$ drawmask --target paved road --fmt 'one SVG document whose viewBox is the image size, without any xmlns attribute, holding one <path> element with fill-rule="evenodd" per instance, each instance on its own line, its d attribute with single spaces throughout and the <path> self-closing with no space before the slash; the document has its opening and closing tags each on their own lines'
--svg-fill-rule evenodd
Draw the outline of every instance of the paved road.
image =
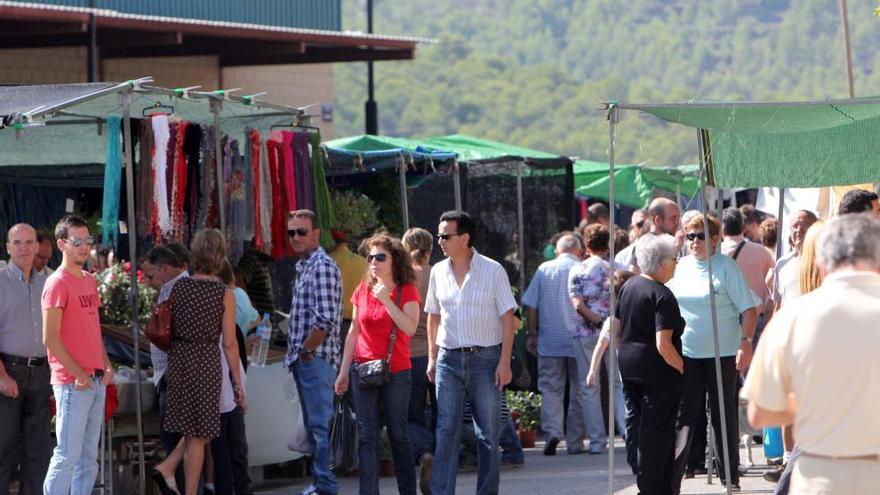
<svg viewBox="0 0 880 495">
<path fill-rule="evenodd" d="M 502 470 L 500 493 L 504 495 L 522 494 L 527 495 L 545 494 L 562 495 L 599 495 L 608 493 L 608 455 L 594 456 L 586 454 L 569 456 L 565 454 L 564 442 L 555 457 L 542 456 L 542 446 L 540 442 L 537 447 L 526 451 L 526 462 L 522 467 Z M 615 494 L 634 495 L 638 493 L 634 477 L 626 464 L 622 442 L 618 439 L 615 451 Z M 256 491 L 264 495 L 288 495 L 298 493 L 309 484 L 308 480 L 269 480 Z M 761 478 L 762 468 L 755 468 L 741 478 L 742 493 L 772 493 L 772 485 Z M 706 484 L 706 476 L 699 476 L 683 483 L 682 494 L 715 494 L 726 493 L 716 478 L 712 485 Z M 457 492 L 461 494 L 475 493 L 476 473 L 467 473 L 458 476 Z M 357 494 L 359 481 L 355 478 L 343 478 L 341 482 L 340 495 Z M 397 494 L 395 478 L 381 478 L 380 487 L 383 494 Z M 760 445 L 752 449 L 755 463 L 764 463 Z"/>
</svg>

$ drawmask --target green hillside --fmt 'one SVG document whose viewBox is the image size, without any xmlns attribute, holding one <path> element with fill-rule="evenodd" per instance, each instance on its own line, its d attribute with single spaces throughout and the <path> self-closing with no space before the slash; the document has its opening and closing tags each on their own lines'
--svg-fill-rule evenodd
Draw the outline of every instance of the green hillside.
<svg viewBox="0 0 880 495">
<path fill-rule="evenodd" d="M 437 38 L 438 44 L 419 46 L 416 61 L 376 63 L 376 78 L 381 134 L 417 137 L 458 132 L 601 161 L 607 159 L 608 128 L 598 104 L 608 99 L 633 102 L 680 101 L 693 98 L 744 100 L 783 100 L 847 96 L 843 44 L 838 0 L 375 0 L 375 32 Z M 618 137 L 619 162 L 695 163 L 696 133 L 633 113 L 625 113 Z M 857 96 L 880 94 L 880 73 L 874 70 L 880 56 L 880 19 L 874 15 L 876 0 L 849 0 L 849 14 Z M 366 82 L 366 64 L 339 64 L 334 68 L 337 136 L 362 133 Z M 365 0 L 343 0 L 343 29 L 366 30 Z"/>
</svg>

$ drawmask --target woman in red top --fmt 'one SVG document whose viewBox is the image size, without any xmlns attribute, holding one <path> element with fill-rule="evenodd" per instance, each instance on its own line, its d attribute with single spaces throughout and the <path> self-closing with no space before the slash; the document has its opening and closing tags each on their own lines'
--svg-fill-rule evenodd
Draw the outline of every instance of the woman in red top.
<svg viewBox="0 0 880 495">
<path fill-rule="evenodd" d="M 412 381 L 409 345 L 410 336 L 415 333 L 419 319 L 420 299 L 409 255 L 399 240 L 384 234 L 378 234 L 365 241 L 363 245 L 369 252 L 367 259 L 369 267 L 364 280 L 357 288 L 352 296 L 353 310 L 351 326 L 345 343 L 343 356 L 335 388 L 337 394 L 343 395 L 351 383 L 356 411 L 359 439 L 359 457 L 360 495 L 372 495 L 379 493 L 378 439 L 380 406 L 387 426 L 400 495 L 416 495 L 415 467 L 407 430 L 407 415 Z M 358 384 L 356 370 L 351 368 L 352 358 L 358 363 L 387 358 L 393 330 L 395 341 L 390 361 L 391 381 L 379 388 L 361 388 Z"/>
</svg>

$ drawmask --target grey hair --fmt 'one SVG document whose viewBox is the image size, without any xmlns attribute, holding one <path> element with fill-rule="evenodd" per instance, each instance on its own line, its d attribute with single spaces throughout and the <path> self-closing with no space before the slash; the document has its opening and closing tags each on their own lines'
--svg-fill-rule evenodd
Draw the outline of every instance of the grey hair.
<svg viewBox="0 0 880 495">
<path fill-rule="evenodd" d="M 855 265 L 860 262 L 869 264 L 872 268 L 880 268 L 880 221 L 870 213 L 850 214 L 834 217 L 823 230 L 818 241 L 817 257 L 819 264 L 829 271 L 845 266 Z"/>
<path fill-rule="evenodd" d="M 566 234 L 561 237 L 557 242 L 555 248 L 557 253 L 563 253 L 569 251 L 573 249 L 581 249 L 581 244 L 575 236 L 571 234 Z"/>
<path fill-rule="evenodd" d="M 652 274 L 659 272 L 661 263 L 669 259 L 674 259 L 676 255 L 675 241 L 673 237 L 667 234 L 653 235 L 644 236 L 637 241 L 635 249 L 637 262 L 640 269 L 643 273 Z"/>
</svg>

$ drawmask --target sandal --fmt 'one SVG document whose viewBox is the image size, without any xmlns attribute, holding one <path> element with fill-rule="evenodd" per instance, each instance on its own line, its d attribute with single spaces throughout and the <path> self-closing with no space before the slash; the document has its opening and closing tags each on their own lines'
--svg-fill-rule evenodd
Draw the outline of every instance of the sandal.
<svg viewBox="0 0 880 495">
<path fill-rule="evenodd" d="M 159 490 L 162 495 L 180 495 L 174 477 L 165 477 L 161 472 L 156 469 L 152 469 L 150 476 L 159 488 Z"/>
</svg>

